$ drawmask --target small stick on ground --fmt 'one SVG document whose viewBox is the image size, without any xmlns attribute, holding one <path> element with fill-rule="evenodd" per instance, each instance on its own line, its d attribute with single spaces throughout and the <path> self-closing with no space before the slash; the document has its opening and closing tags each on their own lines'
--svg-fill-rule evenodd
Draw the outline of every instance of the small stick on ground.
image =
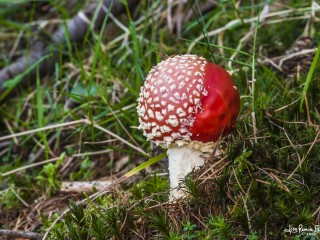
<svg viewBox="0 0 320 240">
<path fill-rule="evenodd" d="M 94 189 L 100 191 L 104 189 L 108 186 L 112 184 L 112 182 L 110 181 L 66 181 L 61 183 L 60 191 L 65 192 L 74 192 L 78 193 L 87 192 L 93 192 Z"/>
<path fill-rule="evenodd" d="M 69 41 L 72 43 L 81 42 L 90 28 L 94 28 L 99 29 L 102 25 L 104 20 L 107 15 L 106 9 L 110 8 L 110 12 L 114 15 L 119 15 L 125 12 L 124 4 L 119 0 L 109 0 L 95 1 L 86 5 L 84 9 L 77 14 L 71 19 L 67 21 L 65 25 L 63 23 L 51 37 L 51 43 L 56 46 L 66 44 L 67 41 L 65 32 L 69 32 Z M 30 73 L 23 76 L 22 83 L 26 80 L 29 75 L 30 79 L 35 78 L 37 71 L 36 69 L 39 69 L 39 74 L 42 75 L 46 74 L 54 69 L 55 63 L 59 57 L 59 53 L 56 51 L 52 51 L 52 46 L 38 38 L 33 44 L 30 50 L 24 55 L 19 58 L 14 62 L 0 70 L 0 95 L 6 90 L 3 86 L 3 83 L 10 79 L 13 79 L 19 75 L 25 73 L 27 69 L 46 55 L 51 55 L 45 61 L 41 61 L 38 68 L 34 68 Z M 137 7 L 140 1 L 132 0 L 128 2 L 128 8 L 132 11 Z"/>
<path fill-rule="evenodd" d="M 41 240 L 43 238 L 43 234 L 36 233 L 32 232 L 18 231 L 12 230 L 8 230 L 0 229 L 0 236 L 5 236 L 15 238 L 23 238 L 35 240 Z"/>
</svg>

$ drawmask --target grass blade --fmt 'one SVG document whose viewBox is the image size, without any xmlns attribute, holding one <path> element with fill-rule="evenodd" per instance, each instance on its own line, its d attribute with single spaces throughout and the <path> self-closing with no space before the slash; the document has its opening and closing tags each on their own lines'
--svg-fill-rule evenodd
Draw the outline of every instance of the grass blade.
<svg viewBox="0 0 320 240">
<path fill-rule="evenodd" d="M 126 178 L 127 176 L 127 178 L 132 176 L 141 171 L 147 167 L 157 162 L 166 157 L 167 154 L 165 153 L 161 153 L 161 154 L 155 157 L 154 157 L 143 163 L 138 166 L 124 175 Z"/>
<path fill-rule="evenodd" d="M 4 82 L 3 85 L 4 88 L 7 88 L 1 96 L 0 94 L 0 102 L 13 90 L 15 86 L 19 84 L 24 77 L 28 74 L 43 61 L 52 55 L 49 55 L 51 54 L 44 56 L 38 60 L 29 67 L 22 73 L 18 75 L 12 79 L 10 79 Z"/>
<path fill-rule="evenodd" d="M 320 52 L 320 43 L 317 49 L 316 53 L 313 59 L 311 66 L 309 70 L 305 84 L 303 90 L 301 94 L 300 111 L 302 111 L 302 108 L 305 98 L 304 96 L 306 95 L 310 84 L 316 67 L 319 58 Z"/>
</svg>

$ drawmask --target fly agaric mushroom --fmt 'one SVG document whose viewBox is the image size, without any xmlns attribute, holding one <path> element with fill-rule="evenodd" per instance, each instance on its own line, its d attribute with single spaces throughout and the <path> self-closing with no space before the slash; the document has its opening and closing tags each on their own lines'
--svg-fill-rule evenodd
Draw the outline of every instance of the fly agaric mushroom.
<svg viewBox="0 0 320 240">
<path fill-rule="evenodd" d="M 202 57 L 188 54 L 186 55 L 170 57 L 160 63 L 150 71 L 142 88 L 139 96 L 137 109 L 140 123 L 139 128 L 143 130 L 144 135 L 150 140 L 154 141 L 156 144 L 168 149 L 170 188 L 171 186 L 170 200 L 183 196 L 182 192 L 177 190 L 179 180 L 192 171 L 193 168 L 198 167 L 204 164 L 204 155 L 213 151 L 217 140 L 231 132 L 235 125 L 239 110 L 240 102 L 239 94 L 235 85 L 232 79 L 226 70 L 214 64 L 207 61 Z"/>
</svg>

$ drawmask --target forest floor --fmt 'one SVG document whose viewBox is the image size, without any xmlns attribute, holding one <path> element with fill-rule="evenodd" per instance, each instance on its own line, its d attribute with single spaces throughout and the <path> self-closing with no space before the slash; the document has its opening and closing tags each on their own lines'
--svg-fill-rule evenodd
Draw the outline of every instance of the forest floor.
<svg viewBox="0 0 320 240">
<path fill-rule="evenodd" d="M 0 8 L 0 239 L 252 239 L 317 239 L 320 235 L 320 89 L 319 53 L 320 33 L 320 5 L 315 1 L 276 0 L 264 1 L 160 1 L 119 1 L 60 1 L 48 0 L 44 1 L 1 1 Z M 229 70 L 240 93 L 241 106 L 236 127 L 230 135 L 219 141 L 220 154 L 208 158 L 205 165 L 189 174 L 181 186 L 188 196 L 175 202 L 168 201 L 169 187 L 166 152 L 145 139 L 140 129 L 136 109 L 140 89 L 149 70 L 162 60 L 174 55 L 188 53 L 197 54 Z"/>
</svg>

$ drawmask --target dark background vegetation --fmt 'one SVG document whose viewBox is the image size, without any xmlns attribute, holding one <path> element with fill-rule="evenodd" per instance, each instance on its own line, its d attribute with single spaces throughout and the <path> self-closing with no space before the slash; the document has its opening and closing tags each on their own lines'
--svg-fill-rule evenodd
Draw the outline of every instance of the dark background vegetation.
<svg viewBox="0 0 320 240">
<path fill-rule="evenodd" d="M 19 235 L 30 239 L 53 239 L 317 239 L 315 226 L 320 224 L 320 170 L 319 123 L 320 91 L 318 51 L 320 37 L 319 13 L 320 7 L 316 1 L 275 0 L 191 1 L 130 1 L 0 1 L 0 239 L 13 239 Z M 221 154 L 208 159 L 206 165 L 190 174 L 182 184 L 189 197 L 169 203 L 166 158 L 128 176 L 130 170 L 165 151 L 147 142 L 137 127 L 136 101 L 145 76 L 152 67 L 169 55 L 190 53 L 201 55 L 229 70 L 241 94 L 241 108 L 236 128 L 230 136 L 220 142 Z M 104 191 L 97 187 L 94 201 L 89 197 L 92 192 L 84 193 L 81 186 L 71 193 L 64 184 L 87 183 L 94 180 L 102 184 Z M 302 232 L 287 232 L 300 226 L 310 229 Z M 117 184 L 107 186 L 113 181 L 120 178 Z"/>
</svg>

